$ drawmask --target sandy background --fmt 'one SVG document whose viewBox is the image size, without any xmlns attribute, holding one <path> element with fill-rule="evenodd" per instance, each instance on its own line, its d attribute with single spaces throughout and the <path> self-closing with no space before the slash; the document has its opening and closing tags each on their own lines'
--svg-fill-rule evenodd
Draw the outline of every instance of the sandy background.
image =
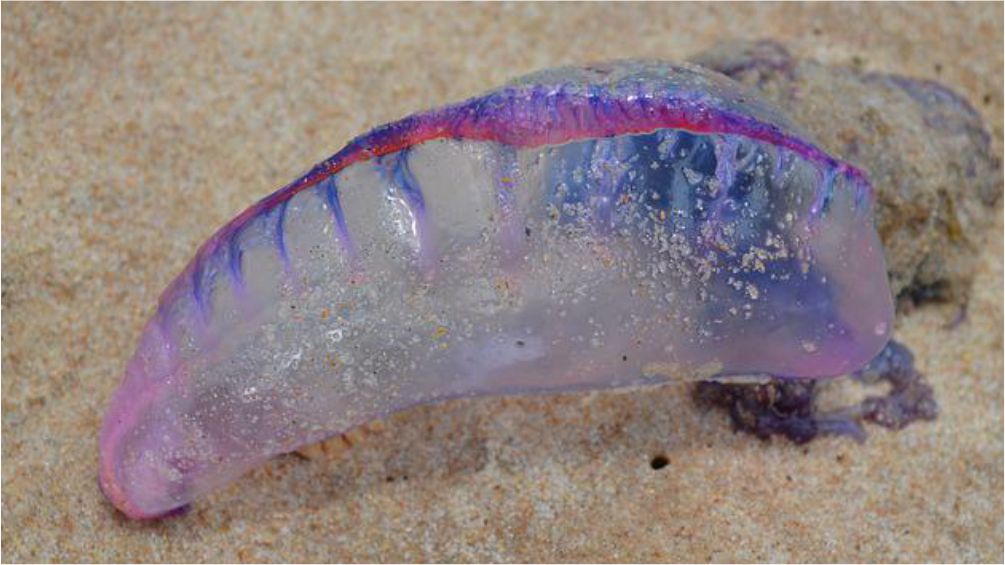
<svg viewBox="0 0 1005 565">
<path fill-rule="evenodd" d="M 96 488 L 97 430 L 107 401 L 157 296 L 212 231 L 253 201 L 290 180 L 364 130 L 416 110 L 464 98 L 525 72 L 553 65 L 629 56 L 682 59 L 727 37 L 775 38 L 799 55 L 940 80 L 962 93 L 987 119 L 999 153 L 1002 136 L 1002 5 L 492 5 L 133 6 L 129 5 L 2 5 L 2 262 L 2 556 L 4 561 L 57 560 L 787 560 L 1000 561 L 1003 556 L 1002 212 L 988 233 L 965 324 L 946 330 L 956 305 L 925 306 L 899 319 L 896 336 L 914 349 L 943 409 L 939 420 L 892 433 L 874 428 L 866 445 L 831 438 L 802 447 L 732 434 L 723 414 L 696 409 L 683 385 L 639 392 L 453 402 L 400 413 L 340 455 L 280 458 L 204 501 L 182 518 L 152 524 L 130 523 L 114 511 Z M 664 454 L 670 465 L 655 471 L 649 461 Z"/>
</svg>

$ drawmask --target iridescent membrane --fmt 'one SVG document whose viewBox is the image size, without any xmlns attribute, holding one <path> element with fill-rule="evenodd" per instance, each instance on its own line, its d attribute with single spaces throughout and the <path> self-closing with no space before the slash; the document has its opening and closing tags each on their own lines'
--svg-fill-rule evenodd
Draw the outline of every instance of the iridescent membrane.
<svg viewBox="0 0 1005 565">
<path fill-rule="evenodd" d="M 621 63 L 606 67 L 547 73 L 467 102 L 379 128 L 234 220 L 209 241 L 162 298 L 108 412 L 101 437 L 101 485 L 113 503 L 132 517 L 160 516 L 235 478 L 264 460 L 410 406 L 463 396 L 610 388 L 663 382 L 670 379 L 759 374 L 796 378 L 830 377 L 858 370 L 888 341 L 893 308 L 882 253 L 872 222 L 870 188 L 861 172 L 826 155 L 740 87 L 702 69 L 647 63 Z"/>
</svg>

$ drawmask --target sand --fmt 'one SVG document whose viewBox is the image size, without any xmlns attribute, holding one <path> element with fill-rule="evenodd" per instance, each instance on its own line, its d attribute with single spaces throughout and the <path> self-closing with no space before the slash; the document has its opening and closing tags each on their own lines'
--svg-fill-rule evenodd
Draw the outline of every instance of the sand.
<svg viewBox="0 0 1005 565">
<path fill-rule="evenodd" d="M 684 384 L 637 392 L 458 401 L 403 412 L 365 433 L 355 432 L 349 448 L 315 457 L 283 456 L 197 504 L 184 517 L 155 523 L 128 522 L 107 503 L 96 486 L 97 434 L 103 411 L 156 297 L 211 232 L 256 199 L 288 181 L 370 127 L 420 109 L 464 98 L 525 72 L 553 65 L 632 56 L 683 59 L 726 38 L 774 38 L 801 56 L 941 81 L 959 91 L 984 115 L 1000 155 L 1002 134 L 1002 5 L 979 5 L 282 5 L 2 5 L 2 260 L 2 556 L 4 561 L 400 560 L 999 561 L 1003 559 L 1003 419 L 1002 210 L 987 230 L 964 324 L 946 330 L 958 305 L 927 305 L 900 316 L 895 335 L 913 348 L 941 403 L 941 418 L 896 432 L 873 428 L 866 444 L 832 437 L 803 446 L 733 434 L 723 414 L 695 408 Z M 650 462 L 659 455 L 669 463 L 656 471 Z"/>
</svg>

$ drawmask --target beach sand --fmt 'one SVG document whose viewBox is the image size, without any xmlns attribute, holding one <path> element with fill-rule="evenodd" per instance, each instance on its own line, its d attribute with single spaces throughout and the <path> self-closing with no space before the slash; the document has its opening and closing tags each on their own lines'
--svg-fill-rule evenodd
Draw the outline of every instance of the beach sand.
<svg viewBox="0 0 1005 565">
<path fill-rule="evenodd" d="M 866 443 L 831 437 L 802 446 L 733 433 L 724 414 L 696 408 L 685 384 L 632 392 L 470 400 L 412 409 L 350 436 L 353 446 L 311 458 L 281 456 L 206 499 L 182 517 L 153 523 L 130 522 L 114 510 L 97 488 L 97 434 L 106 404 L 160 292 L 214 230 L 260 197 L 289 181 L 369 127 L 430 107 L 471 96 L 528 71 L 563 64 L 637 56 L 680 60 L 729 38 L 772 38 L 802 57 L 941 81 L 964 95 L 986 120 L 998 155 L 1002 152 L 1002 5 L 422 5 L 2 5 L 3 138 L 2 241 L 2 556 L 4 561 L 429 561 L 1001 561 L 1003 557 L 1003 231 L 1001 202 L 986 233 L 964 323 L 947 330 L 958 304 L 925 305 L 899 317 L 895 336 L 913 349 L 940 402 L 940 419 L 893 432 L 873 427 Z M 847 382 L 836 387 L 838 395 L 856 393 Z M 659 455 L 668 463 L 658 470 L 650 462 Z"/>
</svg>

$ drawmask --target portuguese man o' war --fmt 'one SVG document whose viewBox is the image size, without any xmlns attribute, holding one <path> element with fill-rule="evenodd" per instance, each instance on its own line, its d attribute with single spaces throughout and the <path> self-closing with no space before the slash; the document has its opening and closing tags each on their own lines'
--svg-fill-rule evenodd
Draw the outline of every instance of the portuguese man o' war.
<svg viewBox="0 0 1005 565">
<path fill-rule="evenodd" d="M 469 101 L 407 117 L 361 136 L 299 179 L 252 206 L 213 235 L 163 294 L 107 412 L 100 439 L 100 485 L 114 505 L 131 517 L 159 517 L 276 456 L 405 408 L 455 397 L 611 388 L 664 382 L 670 379 L 768 375 L 791 378 L 833 377 L 859 370 L 881 351 L 890 339 L 894 308 L 882 250 L 872 219 L 873 193 L 864 172 L 825 153 L 783 115 L 731 80 L 696 66 L 627 61 L 538 72 Z"/>
</svg>

